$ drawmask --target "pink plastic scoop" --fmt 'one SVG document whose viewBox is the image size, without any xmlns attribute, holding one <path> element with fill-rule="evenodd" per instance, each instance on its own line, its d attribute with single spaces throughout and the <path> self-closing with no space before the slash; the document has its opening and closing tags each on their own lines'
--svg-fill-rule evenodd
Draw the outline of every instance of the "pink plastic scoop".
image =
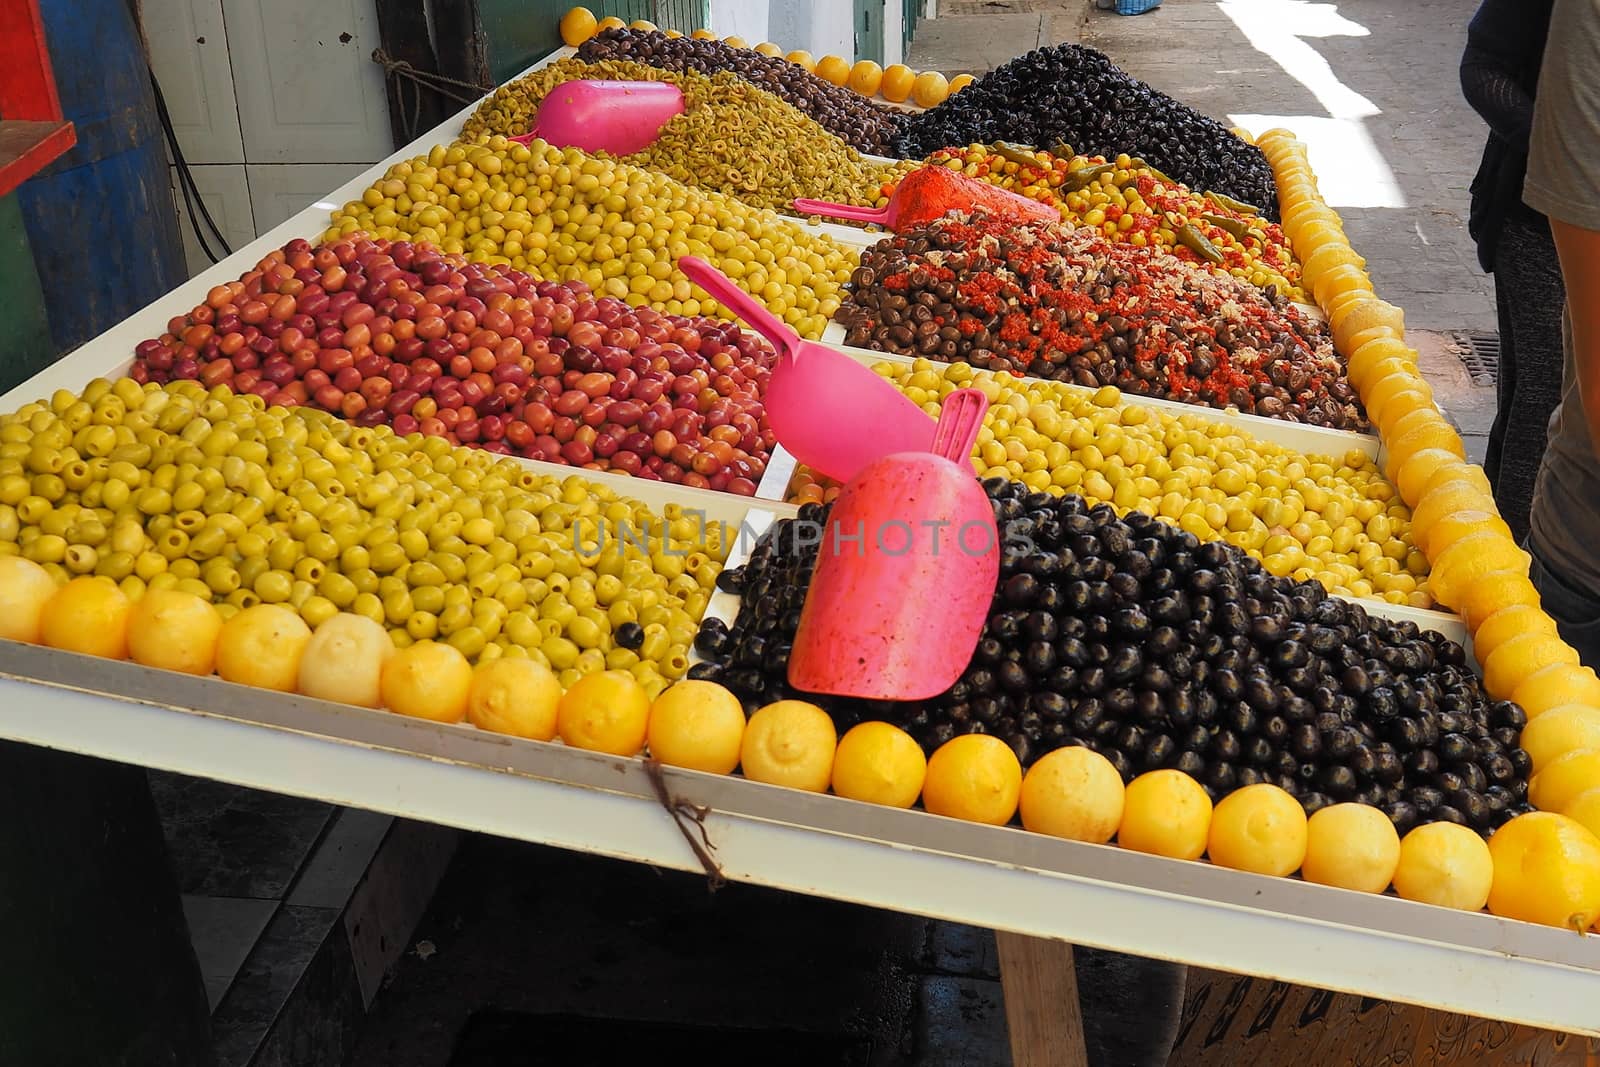
<svg viewBox="0 0 1600 1067">
<path fill-rule="evenodd" d="M 671 82 L 575 80 L 560 84 L 544 98 L 530 133 L 509 139 L 525 144 L 537 138 L 559 147 L 576 147 L 588 153 L 603 151 L 616 156 L 630 155 L 653 144 L 664 124 L 685 111 L 682 91 Z"/>
<path fill-rule="evenodd" d="M 788 678 L 792 685 L 807 692 L 885 700 L 926 700 L 946 690 L 959 679 L 977 647 L 993 598 L 999 574 L 999 538 L 990 502 L 976 477 L 969 458 L 988 405 L 984 394 L 974 388 L 952 392 L 944 402 L 931 452 L 897 453 L 872 462 L 847 484 L 833 506 L 826 527 L 818 532 L 819 553 L 789 661 Z"/>
<path fill-rule="evenodd" d="M 807 467 L 841 482 L 848 481 L 873 460 L 899 451 L 927 452 L 934 436 L 934 421 L 888 381 L 845 354 L 818 343 L 801 340 L 794 331 L 712 266 L 695 256 L 678 259 L 677 266 L 692 281 L 740 317 L 772 344 L 779 354 L 763 398 L 767 419 L 782 446 Z"/>
<path fill-rule="evenodd" d="M 794 209 L 804 215 L 814 215 L 879 224 L 895 232 L 932 222 L 953 211 L 964 213 L 979 211 L 1018 223 L 1043 222 L 1060 222 L 1061 217 L 1056 208 L 962 174 L 943 166 L 927 165 L 912 171 L 902 178 L 884 208 L 868 208 L 803 198 L 792 201 Z"/>
</svg>

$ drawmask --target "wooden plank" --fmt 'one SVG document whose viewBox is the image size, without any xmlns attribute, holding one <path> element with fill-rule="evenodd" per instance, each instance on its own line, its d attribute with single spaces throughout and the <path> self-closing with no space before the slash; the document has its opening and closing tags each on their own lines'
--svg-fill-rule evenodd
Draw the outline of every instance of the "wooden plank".
<svg viewBox="0 0 1600 1067">
<path fill-rule="evenodd" d="M 8 195 L 29 178 L 72 147 L 76 141 L 73 123 L 62 121 L 0 120 L 0 197 Z"/>
<path fill-rule="evenodd" d="M 375 0 L 381 48 L 391 61 L 407 63 L 419 71 L 434 72 L 438 70 L 438 59 L 432 44 L 423 0 Z M 401 74 L 391 74 L 386 77 L 387 97 L 395 148 L 407 144 L 422 132 L 438 125 L 455 109 L 437 92 Z"/>
<path fill-rule="evenodd" d="M 15 120 L 61 120 L 62 113 L 50 66 L 43 24 L 36 0 L 5 0 L 0 6 L 0 118 Z"/>
<path fill-rule="evenodd" d="M 1088 1067 L 1072 945 L 1066 942 L 996 931 L 997 943 L 1013 1067 Z"/>
</svg>

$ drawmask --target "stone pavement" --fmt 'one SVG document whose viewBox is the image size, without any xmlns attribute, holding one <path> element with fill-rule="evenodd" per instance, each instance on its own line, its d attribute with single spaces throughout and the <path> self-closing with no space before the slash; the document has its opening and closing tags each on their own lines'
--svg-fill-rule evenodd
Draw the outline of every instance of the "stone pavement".
<svg viewBox="0 0 1600 1067">
<path fill-rule="evenodd" d="M 1324 193 L 1341 212 L 1353 244 L 1365 257 L 1379 295 L 1405 309 L 1411 336 L 1441 405 L 1458 424 L 1473 459 L 1480 460 L 1494 405 L 1493 387 L 1473 384 L 1452 347 L 1451 333 L 1496 327 L 1492 281 L 1479 270 L 1466 225 L 1468 186 L 1477 166 L 1486 129 L 1460 96 L 1457 66 L 1476 0 L 1345 0 L 1336 6 L 1299 0 L 1171 0 L 1144 16 L 1121 17 L 1084 0 L 956 0 L 941 4 L 939 17 L 921 26 L 907 62 L 915 68 L 981 73 L 1028 48 L 1028 40 L 1052 43 L 1080 41 L 1103 51 L 1129 72 L 1201 111 L 1225 121 L 1255 115 L 1292 128 L 1310 143 Z"/>
</svg>

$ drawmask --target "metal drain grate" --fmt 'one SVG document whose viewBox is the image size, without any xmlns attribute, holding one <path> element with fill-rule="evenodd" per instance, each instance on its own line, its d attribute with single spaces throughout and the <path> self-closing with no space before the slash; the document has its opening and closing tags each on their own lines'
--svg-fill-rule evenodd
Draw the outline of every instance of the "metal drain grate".
<svg viewBox="0 0 1600 1067">
<path fill-rule="evenodd" d="M 1464 331 L 1452 334 L 1453 346 L 1461 362 L 1478 385 L 1494 385 L 1498 380 L 1500 355 L 1500 339 L 1497 331 Z"/>
</svg>

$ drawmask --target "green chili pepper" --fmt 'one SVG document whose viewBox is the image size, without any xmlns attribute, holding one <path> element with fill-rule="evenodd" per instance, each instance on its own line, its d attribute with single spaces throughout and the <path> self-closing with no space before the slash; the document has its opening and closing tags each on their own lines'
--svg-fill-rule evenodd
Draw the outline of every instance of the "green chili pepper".
<svg viewBox="0 0 1600 1067">
<path fill-rule="evenodd" d="M 1151 177 L 1162 184 L 1171 186 L 1179 184 L 1144 160 L 1135 158 L 1132 162 L 1133 169 L 1145 169 Z"/>
<path fill-rule="evenodd" d="M 1177 229 L 1176 236 L 1180 244 L 1188 248 L 1204 259 L 1214 264 L 1221 264 L 1225 262 L 1225 258 L 1212 242 L 1203 235 L 1191 224 L 1185 224 Z"/>
<path fill-rule="evenodd" d="M 1051 154 L 1059 158 L 1068 159 L 1074 158 L 1076 154 L 1072 146 L 1064 142 L 1057 142 L 1050 150 Z"/>
<path fill-rule="evenodd" d="M 1023 166 L 1029 166 L 1039 170 L 1045 167 L 1030 153 L 1034 150 L 1027 146 L 1016 145 L 1005 142 L 996 142 L 994 146 L 995 153 L 1005 159 Z"/>
<path fill-rule="evenodd" d="M 1249 225 L 1241 220 L 1209 214 L 1201 216 L 1204 221 L 1228 233 L 1235 238 L 1242 241 L 1248 239 L 1251 233 Z"/>
<path fill-rule="evenodd" d="M 1209 199 L 1220 208 L 1242 214 L 1253 216 L 1260 216 L 1260 211 L 1253 206 L 1233 199 L 1221 194 L 1208 191 L 1203 194 L 1205 198 Z"/>
<path fill-rule="evenodd" d="M 1116 167 L 1114 163 L 1106 163 L 1074 172 L 1069 174 L 1062 188 L 1068 193 L 1082 190 L 1097 180 L 1103 175 L 1115 171 Z"/>
</svg>

